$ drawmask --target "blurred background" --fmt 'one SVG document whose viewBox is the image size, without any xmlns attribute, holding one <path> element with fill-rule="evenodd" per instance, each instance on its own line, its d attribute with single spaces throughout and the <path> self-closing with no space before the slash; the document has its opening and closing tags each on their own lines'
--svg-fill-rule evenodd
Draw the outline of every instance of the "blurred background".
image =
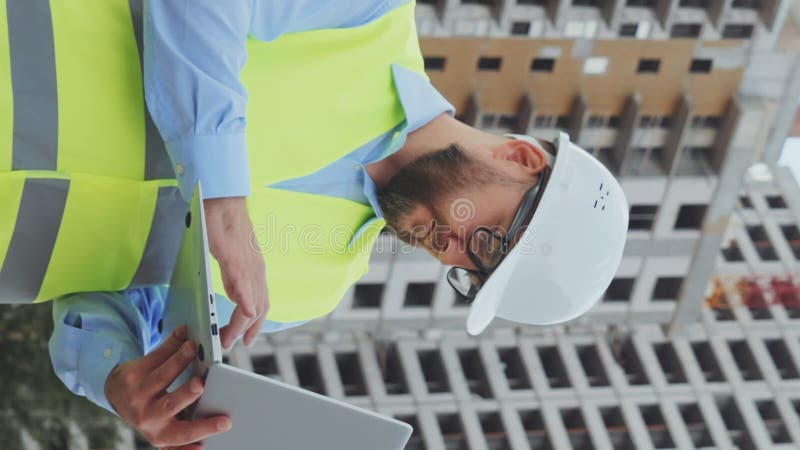
<svg viewBox="0 0 800 450">
<path fill-rule="evenodd" d="M 463 330 L 468 308 L 457 300 L 444 278 L 445 270 L 423 252 L 398 252 L 399 244 L 386 233 L 379 238 L 368 273 L 331 315 L 294 330 L 260 337 L 252 349 L 237 346 L 225 357 L 228 363 L 407 421 L 416 428 L 407 449 L 656 449 L 686 448 L 797 449 L 800 441 L 800 186 L 800 121 L 797 115 L 800 81 L 800 3 L 789 0 L 418 0 L 417 21 L 428 76 L 454 105 L 461 120 L 491 131 L 524 133 L 547 138 L 562 130 L 619 176 L 630 206 L 630 229 L 623 262 L 603 299 L 590 313 L 560 327 L 519 327 L 499 319 L 477 339 Z M 66 391 L 52 374 L 46 344 L 51 328 L 48 304 L 18 308 L 0 305 L 0 449 L 145 449 L 148 445 L 106 413 Z"/>
</svg>

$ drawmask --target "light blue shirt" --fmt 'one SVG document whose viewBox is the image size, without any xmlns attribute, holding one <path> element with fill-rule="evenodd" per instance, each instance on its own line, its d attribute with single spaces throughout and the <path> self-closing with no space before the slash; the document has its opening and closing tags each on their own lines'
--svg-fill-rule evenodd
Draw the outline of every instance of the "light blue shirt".
<svg viewBox="0 0 800 450">
<path fill-rule="evenodd" d="M 109 374 L 118 365 L 127 361 L 140 358 L 161 344 L 162 336 L 159 326 L 168 289 L 164 285 L 146 288 L 130 289 L 119 292 L 97 292 L 68 295 L 53 301 L 54 330 L 49 342 L 49 350 L 54 371 L 69 390 L 88 399 L 112 413 L 116 414 L 105 394 L 105 384 Z M 218 295 L 219 301 L 215 302 L 220 323 L 227 324 L 235 307 L 233 303 Z M 265 321 L 261 332 L 275 332 L 308 322 L 281 323 Z"/>
<path fill-rule="evenodd" d="M 159 0 L 147 2 L 145 9 L 144 83 L 148 108 L 165 141 L 181 191 L 187 201 L 191 197 L 196 179 L 201 180 L 205 198 L 248 196 L 251 188 L 245 135 L 247 92 L 239 77 L 247 59 L 246 40 L 248 36 L 265 41 L 271 41 L 286 33 L 322 29 L 355 27 L 375 20 L 408 0 L 240 0 Z"/>
<path fill-rule="evenodd" d="M 49 343 L 52 363 L 57 375 L 71 391 L 88 399 L 113 413 L 103 390 L 109 374 L 118 364 L 141 357 L 159 345 L 162 338 L 157 326 L 163 312 L 167 287 L 152 287 L 115 292 L 75 294 L 53 301 L 54 330 Z M 372 207 L 377 215 L 372 221 L 383 216 L 378 205 L 375 185 L 365 170 L 366 165 L 380 160 L 394 153 L 403 146 L 409 133 L 423 126 L 442 113 L 453 114 L 454 109 L 423 76 L 399 66 L 392 66 L 395 88 L 407 119 L 401 124 L 313 174 L 271 185 L 275 188 L 346 198 Z M 375 1 L 351 2 L 347 8 L 331 8 L 328 0 L 240 2 L 224 2 L 225 10 L 237 10 L 233 4 L 247 3 L 264 21 L 252 19 L 252 23 L 262 23 L 262 36 L 274 39 L 279 32 L 298 31 L 302 25 L 313 29 L 338 23 L 353 27 L 361 22 L 347 21 L 343 9 L 365 18 L 364 22 L 372 20 L 374 14 L 362 13 L 374 4 L 374 11 L 386 12 L 403 1 Z M 219 121 L 230 125 L 213 130 L 219 134 L 209 139 L 216 142 L 206 148 L 202 143 L 196 153 L 187 145 L 172 146 L 171 156 L 175 162 L 176 150 L 193 155 L 192 167 L 198 170 L 205 190 L 208 182 L 202 176 L 207 176 L 221 195 L 231 195 L 243 173 L 247 173 L 246 157 L 243 165 L 219 163 L 226 153 L 224 143 L 236 141 L 227 134 L 230 130 L 244 130 L 243 120 Z M 188 64 L 175 62 L 168 59 L 159 63 L 181 67 L 188 79 L 170 75 L 165 83 L 188 83 L 196 88 L 194 93 L 183 93 L 183 89 L 175 89 L 172 95 L 184 96 L 182 101 L 194 99 L 197 91 L 221 101 L 229 94 L 233 95 L 221 116 L 234 117 L 236 97 L 228 87 L 205 80 L 202 73 L 194 73 Z M 176 139 L 182 142 L 198 142 L 193 130 L 206 129 L 210 115 L 197 110 L 198 114 L 176 115 L 169 126 L 176 134 L 165 134 L 165 138 L 179 136 L 180 123 L 194 121 L 196 125 L 183 129 L 190 132 Z M 228 324 L 234 306 L 230 301 L 216 301 L 220 324 Z M 279 323 L 265 320 L 261 332 L 274 332 L 300 325 L 307 322 Z M 169 0 L 150 4 L 150 18 L 154 15 L 153 5 L 170 5 L 178 12 L 183 11 L 175 5 L 186 5 L 184 0 Z M 216 27 L 208 27 L 209 16 L 191 26 L 203 30 L 204 40 Z M 193 6 L 198 5 L 209 14 L 212 9 L 207 0 L 191 0 Z M 272 17 L 266 17 L 266 5 L 274 5 L 279 11 Z M 323 9 L 331 9 L 339 22 L 321 13 Z M 304 18 L 293 25 L 286 22 L 287 18 Z M 356 237 L 369 226 L 370 220 L 357 232 Z M 303 15 L 302 10 L 316 18 L 316 22 Z M 211 163 L 203 158 L 211 155 Z M 188 49 L 190 53 L 201 49 Z"/>
</svg>

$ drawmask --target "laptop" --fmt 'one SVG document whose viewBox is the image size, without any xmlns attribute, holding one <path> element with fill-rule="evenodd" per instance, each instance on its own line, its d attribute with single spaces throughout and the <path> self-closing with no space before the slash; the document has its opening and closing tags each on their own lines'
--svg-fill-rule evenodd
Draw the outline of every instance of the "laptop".
<svg viewBox="0 0 800 450">
<path fill-rule="evenodd" d="M 289 450 L 402 450 L 412 434 L 412 427 L 406 423 L 266 377 L 223 364 L 212 279 L 209 268 L 208 245 L 199 183 L 185 218 L 186 227 L 173 273 L 162 323 L 162 332 L 165 337 L 177 326 L 186 325 L 188 338 L 197 344 L 197 356 L 194 362 L 173 384 L 170 391 L 196 375 L 205 379 L 205 391 L 201 398 L 184 413 L 193 419 L 222 414 L 231 417 L 233 426 L 230 431 L 207 439 L 203 442 L 205 450 L 220 450 L 262 448 Z"/>
</svg>

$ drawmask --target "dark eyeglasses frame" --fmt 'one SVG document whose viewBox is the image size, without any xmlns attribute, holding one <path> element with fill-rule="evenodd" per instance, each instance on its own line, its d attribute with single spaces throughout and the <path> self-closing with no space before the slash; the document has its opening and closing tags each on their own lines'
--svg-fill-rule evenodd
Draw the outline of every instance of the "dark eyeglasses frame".
<svg viewBox="0 0 800 450">
<path fill-rule="evenodd" d="M 518 208 L 507 234 L 503 234 L 484 226 L 476 228 L 469 237 L 466 250 L 470 259 L 478 269 L 477 271 L 461 267 L 455 266 L 448 271 L 447 279 L 452 288 L 461 296 L 462 300 L 469 304 L 474 300 L 479 290 L 496 268 L 500 265 L 507 255 L 511 244 L 530 222 L 538 206 L 543 194 L 551 172 L 550 167 L 545 167 L 540 173 L 536 184 L 525 193 Z M 488 267 L 473 251 L 473 241 L 479 231 L 498 242 L 487 245 L 499 245 L 501 256 L 492 267 Z M 467 293 L 460 291 L 453 280 L 458 279 L 459 275 L 469 276 L 472 284 Z"/>
</svg>

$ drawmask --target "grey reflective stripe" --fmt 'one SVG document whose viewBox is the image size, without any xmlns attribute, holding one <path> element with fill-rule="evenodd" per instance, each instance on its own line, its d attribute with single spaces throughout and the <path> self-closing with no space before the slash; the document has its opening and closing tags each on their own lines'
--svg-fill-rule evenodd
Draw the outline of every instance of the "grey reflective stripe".
<svg viewBox="0 0 800 450">
<path fill-rule="evenodd" d="M 12 170 L 57 170 L 58 135 L 58 105 L 54 42 L 50 5 L 48 0 L 6 0 L 13 97 L 14 103 L 12 162 Z"/>
<path fill-rule="evenodd" d="M 145 166 L 145 180 L 166 179 L 175 179 L 175 174 L 163 140 L 146 107 L 145 108 L 146 143 Z"/>
<path fill-rule="evenodd" d="M 145 113 L 145 180 L 164 179 L 173 179 L 175 176 L 164 142 L 148 110 L 146 104 L 144 109 Z M 140 57 L 140 67 L 143 63 L 143 57 L 144 53 L 143 44 L 143 0 L 129 0 L 129 7 L 135 35 Z"/>
<path fill-rule="evenodd" d="M 62 220 L 70 184 L 69 180 L 55 179 L 27 179 L 24 185 L 16 222 L 7 253 L 0 272 L 0 303 L 11 303 L 15 302 L 26 303 L 33 301 L 38 294 L 47 270 Z"/>
<path fill-rule="evenodd" d="M 184 229 L 185 216 L 190 206 L 183 200 L 177 187 L 160 187 L 155 212 L 143 255 L 136 273 L 129 287 L 142 287 L 169 283 L 172 271 L 178 252 Z"/>
</svg>

